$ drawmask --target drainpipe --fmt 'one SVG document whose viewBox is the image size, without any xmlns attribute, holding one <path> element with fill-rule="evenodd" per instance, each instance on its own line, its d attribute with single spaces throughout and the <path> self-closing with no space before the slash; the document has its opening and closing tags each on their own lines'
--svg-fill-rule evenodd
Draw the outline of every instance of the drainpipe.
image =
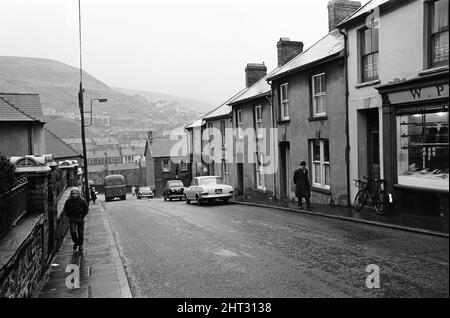
<svg viewBox="0 0 450 318">
<path fill-rule="evenodd" d="M 348 56 L 348 38 L 347 33 L 342 31 L 342 28 L 339 28 L 339 32 L 343 35 L 344 39 L 344 71 L 345 93 L 346 119 L 345 125 L 346 143 L 345 155 L 346 157 L 346 166 L 347 188 L 347 197 L 348 205 L 351 206 L 350 189 L 350 158 L 349 153 L 350 149 L 349 132 L 349 96 L 348 73 L 348 62 L 347 64 Z"/>
<path fill-rule="evenodd" d="M 273 129 L 275 129 L 274 115 L 273 112 L 274 112 L 273 105 L 273 97 L 272 88 L 270 96 L 266 96 L 267 100 L 269 101 L 270 107 L 270 111 L 272 126 Z M 273 197 L 276 201 L 277 197 L 277 185 L 276 181 L 277 177 L 277 173 L 273 173 Z M 278 140 L 273 140 L 272 144 L 273 148 L 272 150 L 273 152 L 273 156 L 276 163 L 277 158 L 278 159 L 276 155 L 275 157 L 276 151 L 276 147 Z M 278 167 L 277 166 L 276 171 L 278 171 Z"/>
</svg>

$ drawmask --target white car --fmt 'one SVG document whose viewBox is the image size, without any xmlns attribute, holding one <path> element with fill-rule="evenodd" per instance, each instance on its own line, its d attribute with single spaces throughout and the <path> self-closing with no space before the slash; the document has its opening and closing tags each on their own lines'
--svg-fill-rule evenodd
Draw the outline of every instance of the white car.
<svg viewBox="0 0 450 318">
<path fill-rule="evenodd" d="M 229 185 L 221 183 L 222 178 L 218 176 L 203 176 L 199 177 L 195 177 L 189 187 L 185 188 L 184 192 L 187 205 L 193 200 L 197 201 L 197 205 L 202 205 L 203 202 L 208 201 L 212 201 L 218 199 L 226 203 L 233 195 L 233 187 Z"/>
</svg>

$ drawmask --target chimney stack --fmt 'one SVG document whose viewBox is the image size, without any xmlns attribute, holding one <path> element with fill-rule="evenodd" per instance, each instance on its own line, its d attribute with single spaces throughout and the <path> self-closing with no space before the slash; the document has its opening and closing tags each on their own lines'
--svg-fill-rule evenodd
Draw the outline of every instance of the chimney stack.
<svg viewBox="0 0 450 318">
<path fill-rule="evenodd" d="M 253 85 L 265 76 L 266 76 L 267 72 L 267 68 L 264 63 L 248 63 L 245 69 L 245 83 L 247 88 L 252 86 Z"/>
<path fill-rule="evenodd" d="M 152 144 L 153 142 L 153 135 L 152 131 L 148 131 L 147 136 L 149 143 Z"/>
<path fill-rule="evenodd" d="M 337 25 L 354 12 L 361 7 L 361 3 L 359 1 L 341 0 L 330 0 L 327 6 L 328 10 L 329 32 L 333 31 Z"/>
<path fill-rule="evenodd" d="M 280 39 L 277 44 L 278 62 L 278 67 L 282 66 L 291 60 L 303 51 L 303 42 L 296 41 L 292 41 L 291 42 L 289 38 L 280 38 Z"/>
</svg>

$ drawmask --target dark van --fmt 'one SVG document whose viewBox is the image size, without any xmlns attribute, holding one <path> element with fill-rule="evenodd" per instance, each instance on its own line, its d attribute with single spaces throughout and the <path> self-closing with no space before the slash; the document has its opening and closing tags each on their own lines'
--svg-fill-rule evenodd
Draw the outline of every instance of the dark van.
<svg viewBox="0 0 450 318">
<path fill-rule="evenodd" d="M 126 187 L 125 180 L 124 176 L 123 176 L 119 174 L 115 175 L 109 175 L 105 177 L 104 186 L 105 197 L 105 201 L 107 202 L 117 197 L 121 199 L 122 200 L 126 200 Z"/>
</svg>

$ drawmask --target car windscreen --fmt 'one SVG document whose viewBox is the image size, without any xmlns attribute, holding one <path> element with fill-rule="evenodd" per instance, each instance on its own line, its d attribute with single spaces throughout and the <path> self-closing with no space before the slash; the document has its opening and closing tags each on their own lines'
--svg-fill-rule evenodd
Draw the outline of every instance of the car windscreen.
<svg viewBox="0 0 450 318">
<path fill-rule="evenodd" d="M 199 185 L 207 185 L 216 184 L 220 183 L 220 179 L 218 178 L 201 178 L 203 179 L 198 179 Z"/>
<path fill-rule="evenodd" d="M 141 187 L 140 186 L 139 191 L 150 191 L 152 190 L 148 187 Z"/>
<path fill-rule="evenodd" d="M 173 182 L 168 182 L 168 187 L 184 187 L 183 183 L 180 181 L 171 181 Z"/>
</svg>

